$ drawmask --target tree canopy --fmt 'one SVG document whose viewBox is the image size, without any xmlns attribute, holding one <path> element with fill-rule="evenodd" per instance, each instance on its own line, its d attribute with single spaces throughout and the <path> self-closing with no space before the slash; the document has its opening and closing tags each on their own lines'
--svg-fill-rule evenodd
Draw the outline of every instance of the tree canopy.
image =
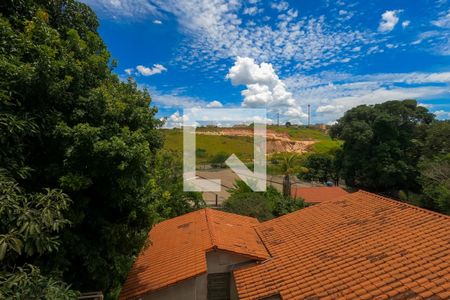
<svg viewBox="0 0 450 300">
<path fill-rule="evenodd" d="M 180 172 L 176 173 L 174 165 L 182 165 L 167 158 L 170 154 L 157 154 L 163 142 L 158 129 L 161 124 L 155 117 L 156 108 L 152 107 L 149 94 L 139 89 L 133 80 L 121 81 L 112 71 L 115 64 L 97 32 L 98 22 L 96 16 L 88 6 L 73 0 L 7 0 L 0 3 L 0 121 L 0 217 L 0 244 L 1 276 L 12 282 L 25 273 L 31 278 L 42 279 L 53 285 L 62 279 L 79 291 L 102 290 L 112 297 L 117 294 L 135 256 L 141 248 L 150 228 L 155 221 L 187 212 L 201 205 L 198 195 L 188 194 L 181 197 Z M 61 291 L 67 290 L 67 285 L 60 283 Z"/>
<path fill-rule="evenodd" d="M 331 129 L 331 135 L 344 141 L 343 151 L 340 155 L 340 165 L 343 177 L 349 185 L 377 191 L 383 191 L 391 189 L 398 189 L 419 190 L 418 178 L 419 174 L 417 165 L 422 153 L 422 147 L 428 125 L 434 120 L 434 116 L 425 107 L 419 106 L 415 100 L 405 100 L 403 101 L 390 101 L 380 104 L 368 106 L 362 105 L 349 110 Z"/>
<path fill-rule="evenodd" d="M 254 192 L 243 180 L 236 180 L 234 184 L 233 188 L 229 189 L 230 196 L 223 204 L 225 211 L 248 216 L 254 217 L 262 221 L 274 218 L 300 209 L 306 207 L 306 205 L 303 200 L 299 198 L 295 199 L 290 197 L 291 196 L 286 197 L 270 184 L 265 192 Z"/>
</svg>

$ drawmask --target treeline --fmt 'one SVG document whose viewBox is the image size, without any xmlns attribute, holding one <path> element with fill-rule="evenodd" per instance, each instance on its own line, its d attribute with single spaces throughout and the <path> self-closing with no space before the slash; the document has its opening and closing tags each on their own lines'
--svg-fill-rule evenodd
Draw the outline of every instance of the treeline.
<svg viewBox="0 0 450 300">
<path fill-rule="evenodd" d="M 362 105 L 347 111 L 343 117 L 330 130 L 332 137 L 345 141 L 342 150 L 335 153 L 335 171 L 337 176 L 343 178 L 348 186 L 360 188 L 398 198 L 416 205 L 444 213 L 450 215 L 450 122 L 436 120 L 434 115 L 426 108 L 417 104 L 416 100 L 406 100 L 402 101 L 392 101 L 370 106 Z"/>
<path fill-rule="evenodd" d="M 72 0 L 5 0 L 0 3 L 0 165 L 0 299 L 68 299 L 76 297 L 78 292 L 102 290 L 110 298 L 115 298 L 135 257 L 143 245 L 151 225 L 162 219 L 177 216 L 203 205 L 199 194 L 190 194 L 182 192 L 181 163 L 171 153 L 161 151 L 163 140 L 158 130 L 161 124 L 155 117 L 156 109 L 150 105 L 151 99 L 147 92 L 139 90 L 133 81 L 123 82 L 112 72 L 115 64 L 97 32 L 98 24 L 96 16 L 88 6 Z"/>
</svg>

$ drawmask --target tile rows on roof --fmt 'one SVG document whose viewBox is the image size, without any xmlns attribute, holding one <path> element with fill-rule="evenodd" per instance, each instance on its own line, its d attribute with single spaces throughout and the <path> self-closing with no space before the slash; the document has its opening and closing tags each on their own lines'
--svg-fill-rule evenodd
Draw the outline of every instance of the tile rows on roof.
<svg viewBox="0 0 450 300">
<path fill-rule="evenodd" d="M 120 299 L 135 299 L 143 295 L 183 280 L 197 276 L 207 271 L 205 252 L 215 249 L 226 250 L 260 260 L 270 257 L 254 228 L 259 222 L 253 218 L 232 214 L 210 209 L 203 209 L 164 221 L 154 226 L 149 235 L 149 246 L 142 250 L 132 267 L 122 288 Z"/>
<path fill-rule="evenodd" d="M 285 299 L 304 299 L 316 297 L 323 299 L 380 299 L 411 296 L 426 298 L 433 296 L 437 299 L 449 299 L 450 283 L 450 218 L 368 193 L 358 192 L 269 221 L 263 223 L 256 228 L 273 257 L 258 265 L 234 271 L 237 288 L 241 299 L 257 299 L 278 293 Z"/>
<path fill-rule="evenodd" d="M 348 194 L 345 190 L 339 187 L 331 187 L 324 186 L 320 187 L 299 187 L 293 188 L 291 193 L 293 197 L 299 197 L 303 199 L 308 203 L 322 203 L 332 201 L 339 197 L 344 196 Z"/>
</svg>

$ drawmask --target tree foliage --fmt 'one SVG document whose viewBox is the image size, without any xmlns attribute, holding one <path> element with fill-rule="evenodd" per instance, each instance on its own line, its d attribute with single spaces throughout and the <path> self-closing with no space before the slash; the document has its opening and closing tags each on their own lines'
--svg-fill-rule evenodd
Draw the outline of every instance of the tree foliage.
<svg viewBox="0 0 450 300">
<path fill-rule="evenodd" d="M 25 263 L 31 264 L 26 274 L 37 274 L 35 266 L 40 266 L 39 275 L 29 277 L 38 279 L 57 270 L 64 280 L 80 291 L 102 290 L 112 297 L 117 294 L 134 257 L 139 251 L 151 226 L 155 221 L 189 211 L 201 204 L 197 195 L 181 195 L 180 175 L 172 174 L 174 162 L 156 154 L 164 142 L 157 130 L 161 124 L 155 117 L 156 109 L 150 106 L 151 100 L 148 92 L 139 90 L 134 81 L 122 82 L 112 72 L 114 62 L 97 32 L 98 22 L 96 16 L 88 6 L 73 0 L 7 0 L 0 3 L 0 123 L 0 165 L 2 169 L 1 188 L 0 250 L 9 262 L 1 267 L 3 272 L 14 272 Z"/>
<path fill-rule="evenodd" d="M 450 153 L 445 156 L 438 156 L 431 160 L 429 159 L 423 160 L 420 165 L 421 172 L 420 181 L 422 185 L 425 199 L 424 204 L 428 207 L 450 215 Z"/>
<path fill-rule="evenodd" d="M 427 136 L 424 145 L 422 158 L 419 164 L 420 175 L 419 179 L 423 189 L 423 196 L 421 200 L 421 205 L 450 215 L 450 121 L 437 121 L 432 123 L 427 132 Z"/>
<path fill-rule="evenodd" d="M 228 190 L 230 196 L 223 204 L 225 211 L 248 216 L 254 217 L 262 221 L 274 218 L 297 210 L 306 207 L 306 205 L 302 199 L 296 199 L 289 197 L 285 197 L 277 189 L 272 186 L 268 186 L 266 192 L 254 192 L 243 180 L 236 180 L 233 188 Z"/>
<path fill-rule="evenodd" d="M 0 298 L 3 299 L 19 300 L 26 299 L 56 299 L 61 300 L 78 299 L 78 292 L 71 290 L 67 284 L 52 277 L 47 277 L 42 275 L 38 267 L 27 264 L 23 267 L 19 267 L 10 273 L 0 272 Z"/>
<path fill-rule="evenodd" d="M 336 156 L 329 154 L 314 153 L 307 156 L 303 163 L 304 170 L 300 173 L 298 175 L 299 178 L 309 181 L 318 181 L 324 183 L 331 179 L 337 179 L 339 170 L 338 171 L 336 164 Z"/>
<path fill-rule="evenodd" d="M 422 146 L 426 133 L 427 126 L 433 121 L 434 117 L 426 108 L 417 105 L 416 100 L 405 100 L 403 101 L 390 101 L 372 106 L 362 105 L 347 111 L 343 117 L 331 128 L 331 135 L 344 141 L 342 156 L 340 154 L 342 174 L 347 184 L 372 190 L 407 189 L 412 190 L 419 190 L 417 163 L 422 155 Z"/>
</svg>

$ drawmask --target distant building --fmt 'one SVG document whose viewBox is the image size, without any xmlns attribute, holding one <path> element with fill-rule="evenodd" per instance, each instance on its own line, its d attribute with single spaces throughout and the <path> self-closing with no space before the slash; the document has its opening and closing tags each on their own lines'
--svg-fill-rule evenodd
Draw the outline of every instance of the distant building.
<svg viewBox="0 0 450 300">
<path fill-rule="evenodd" d="M 328 202 L 332 201 L 339 197 L 344 196 L 349 193 L 343 189 L 339 187 L 332 187 L 322 186 L 320 187 L 293 187 L 291 191 L 292 196 L 296 198 L 301 198 L 305 200 L 305 202 L 313 204 Z"/>
<path fill-rule="evenodd" d="M 184 300 L 223 299 L 443 299 L 450 299 L 450 217 L 366 192 L 360 191 L 330 200 L 260 224 L 255 219 L 209 209 L 204 209 L 162 222 L 154 227 L 149 234 L 150 244 L 138 257 L 131 270 L 121 292 L 120 299 L 180 299 Z"/>
<path fill-rule="evenodd" d="M 324 130 L 324 131 L 328 129 L 329 126 L 325 124 L 316 124 L 315 127 L 319 129 Z"/>
</svg>

